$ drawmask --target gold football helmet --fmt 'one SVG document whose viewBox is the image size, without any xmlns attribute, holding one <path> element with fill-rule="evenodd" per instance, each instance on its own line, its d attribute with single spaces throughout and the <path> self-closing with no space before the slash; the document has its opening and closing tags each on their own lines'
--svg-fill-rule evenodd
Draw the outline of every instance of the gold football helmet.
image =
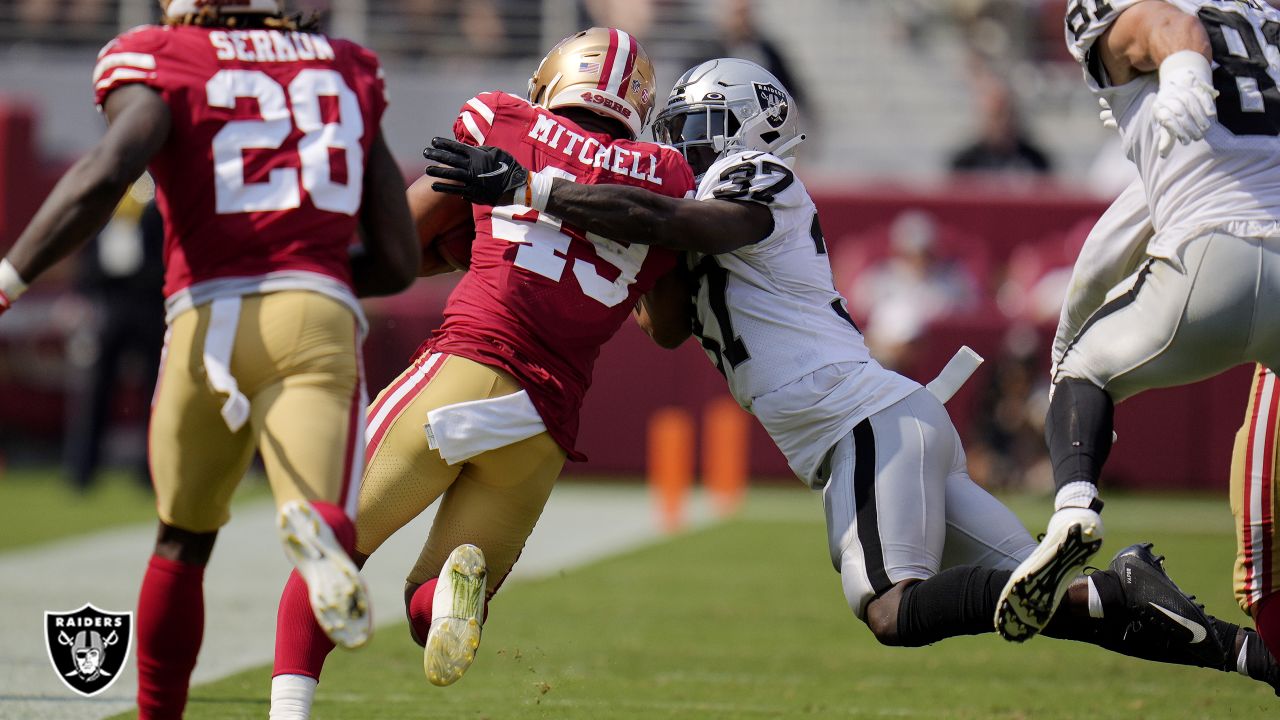
<svg viewBox="0 0 1280 720">
<path fill-rule="evenodd" d="M 648 123 L 654 106 L 656 85 L 653 65 L 636 39 L 624 31 L 613 28 L 593 27 L 566 38 L 553 47 L 543 60 L 529 82 L 529 101 L 550 110 L 563 107 L 581 107 L 623 123 L 630 129 L 633 138 L 638 137 Z"/>
</svg>

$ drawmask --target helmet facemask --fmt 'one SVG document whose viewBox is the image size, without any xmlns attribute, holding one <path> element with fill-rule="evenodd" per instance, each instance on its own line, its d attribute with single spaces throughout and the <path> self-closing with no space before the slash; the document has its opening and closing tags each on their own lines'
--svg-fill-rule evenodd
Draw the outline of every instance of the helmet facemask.
<svg viewBox="0 0 1280 720">
<path fill-rule="evenodd" d="M 700 177 L 720 157 L 737 146 L 740 138 L 741 122 L 738 114 L 743 109 L 732 107 L 720 100 L 691 104 L 680 104 L 669 106 L 655 119 L 653 125 L 654 137 L 658 142 L 669 145 L 680 151 L 694 171 L 695 176 Z"/>
</svg>

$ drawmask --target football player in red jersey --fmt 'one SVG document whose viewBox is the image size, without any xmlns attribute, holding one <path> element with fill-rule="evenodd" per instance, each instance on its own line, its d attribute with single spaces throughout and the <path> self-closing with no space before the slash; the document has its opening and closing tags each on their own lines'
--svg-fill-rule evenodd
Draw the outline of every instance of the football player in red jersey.
<svg viewBox="0 0 1280 720">
<path fill-rule="evenodd" d="M 284 548 L 308 585 L 307 623 L 346 647 L 362 645 L 370 633 L 367 593 L 352 561 L 354 492 L 362 468 L 364 391 L 358 354 L 365 324 L 356 296 L 395 293 L 411 283 L 419 254 L 400 173 L 378 130 L 386 100 L 379 60 L 361 46 L 310 32 L 284 16 L 276 0 L 168 1 L 165 26 L 144 26 L 117 37 L 101 52 L 93 78 L 96 99 L 110 123 L 104 138 L 62 178 L 0 266 L 0 309 L 8 309 L 31 281 L 83 243 L 108 217 L 131 182 L 149 167 L 165 222 L 167 339 L 150 425 L 149 454 L 160 522 L 156 546 L 143 580 L 138 609 L 138 701 L 141 718 L 180 718 L 203 632 L 202 575 L 218 530 L 227 521 L 230 496 L 258 449 L 276 499 Z M 354 254 L 349 247 L 358 230 L 364 241 Z"/>
<path fill-rule="evenodd" d="M 535 524 L 566 458 L 582 459 L 575 449 L 579 411 L 600 346 L 616 332 L 640 299 L 677 265 L 674 251 L 612 243 L 518 204 L 474 208 L 475 235 L 469 269 L 449 298 L 443 325 L 426 341 L 412 365 L 380 394 L 368 410 L 366 464 L 357 517 L 357 561 L 369 555 L 390 535 L 438 499 L 442 500 L 421 557 L 408 576 L 406 598 L 414 640 L 425 645 L 424 664 L 429 681 L 442 686 L 457 680 L 474 659 L 486 602 L 510 571 Z M 593 28 L 565 39 L 550 51 L 531 80 L 528 100 L 501 92 L 483 92 L 463 104 L 453 131 L 462 143 L 502 145 L 522 162 L 558 177 L 576 178 L 579 182 L 625 184 L 681 198 L 694 188 L 692 174 L 682 156 L 670 148 L 634 140 L 648 121 L 655 100 L 652 64 L 633 37 L 617 29 Z M 273 686 L 273 718 L 306 717 L 325 656 L 332 646 L 307 623 L 294 622 L 307 611 L 300 585 L 296 595 L 281 602 Z M 411 206 L 418 215 L 455 198 L 432 191 L 429 177 L 410 188 Z"/>
</svg>

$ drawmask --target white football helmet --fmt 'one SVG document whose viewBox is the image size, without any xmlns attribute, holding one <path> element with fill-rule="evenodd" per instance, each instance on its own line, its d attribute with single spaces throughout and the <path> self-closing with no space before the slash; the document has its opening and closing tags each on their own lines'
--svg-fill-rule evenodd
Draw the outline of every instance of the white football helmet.
<svg viewBox="0 0 1280 720">
<path fill-rule="evenodd" d="M 685 72 L 676 83 L 665 106 L 652 123 L 656 141 L 676 147 L 684 154 L 697 175 L 701 175 L 718 158 L 731 152 L 752 150 L 771 153 L 785 160 L 806 137 L 799 131 L 795 104 L 789 92 L 772 74 L 755 63 L 735 58 L 721 58 L 707 61 Z"/>
<path fill-rule="evenodd" d="M 172 18 L 178 18 L 198 13 L 203 9 L 211 6 L 216 8 L 222 14 L 259 14 L 280 15 L 283 11 L 280 0 L 161 0 L 166 16 Z"/>
</svg>

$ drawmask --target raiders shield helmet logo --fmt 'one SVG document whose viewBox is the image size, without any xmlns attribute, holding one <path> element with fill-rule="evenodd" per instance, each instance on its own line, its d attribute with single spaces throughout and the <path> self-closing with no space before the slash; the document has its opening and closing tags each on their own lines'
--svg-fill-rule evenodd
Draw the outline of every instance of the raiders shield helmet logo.
<svg viewBox="0 0 1280 720">
<path fill-rule="evenodd" d="M 784 124 L 789 110 L 786 95 L 783 91 L 774 85 L 757 82 L 753 82 L 754 89 L 761 109 L 765 114 L 767 121 L 772 128 L 779 128 Z"/>
<path fill-rule="evenodd" d="M 68 688 L 85 697 L 94 696 L 106 690 L 115 682 L 128 659 L 131 649 L 133 612 L 120 613 L 103 611 L 89 603 L 76 610 L 67 612 L 45 612 L 45 630 L 46 648 L 55 673 Z"/>
</svg>

